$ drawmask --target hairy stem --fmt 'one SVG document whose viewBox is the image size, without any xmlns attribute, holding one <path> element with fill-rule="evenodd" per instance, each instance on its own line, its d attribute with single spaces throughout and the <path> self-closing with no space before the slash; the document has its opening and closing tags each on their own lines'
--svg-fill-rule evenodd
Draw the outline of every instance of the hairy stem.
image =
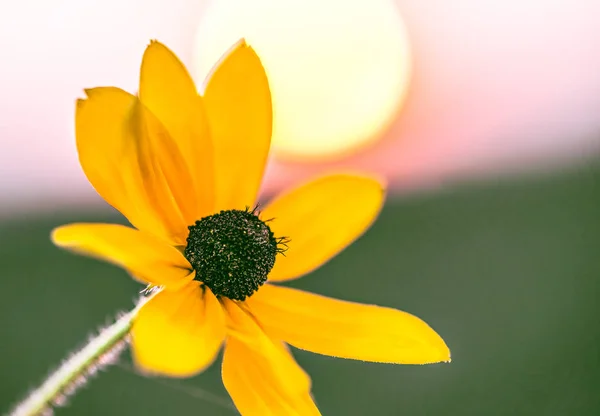
<svg viewBox="0 0 600 416">
<path fill-rule="evenodd" d="M 58 369 L 49 375 L 41 385 L 30 393 L 23 401 L 18 404 L 10 414 L 12 416 L 31 416 L 51 414 L 54 407 L 63 405 L 66 401 L 67 397 L 72 395 L 81 385 L 85 384 L 88 377 L 96 373 L 99 369 L 115 361 L 126 345 L 133 320 L 139 310 L 156 292 L 149 296 L 141 298 L 134 309 L 119 318 L 111 325 L 103 329 L 82 348 L 74 353 L 61 364 Z"/>
</svg>

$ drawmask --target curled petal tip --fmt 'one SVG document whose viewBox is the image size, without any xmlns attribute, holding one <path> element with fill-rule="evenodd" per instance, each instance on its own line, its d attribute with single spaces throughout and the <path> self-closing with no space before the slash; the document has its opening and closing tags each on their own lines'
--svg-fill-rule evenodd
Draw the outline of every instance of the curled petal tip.
<svg viewBox="0 0 600 416">
<path fill-rule="evenodd" d="M 56 236 L 57 230 L 55 227 L 50 233 L 50 239 L 52 242 L 52 243 L 56 245 L 57 244 L 56 240 Z M 78 104 L 80 102 L 81 100 L 78 100 Z"/>
<path fill-rule="evenodd" d="M 240 38 L 231 46 L 234 48 L 243 46 L 248 47 L 250 47 L 249 46 L 245 38 L 243 37 L 241 38 Z"/>
<path fill-rule="evenodd" d="M 449 349 L 442 339 L 440 337 L 438 345 L 432 345 L 431 347 L 429 359 L 427 363 L 451 363 L 451 353 Z"/>
<path fill-rule="evenodd" d="M 115 87 L 95 87 L 93 88 L 84 88 L 84 92 L 86 96 L 84 100 L 91 98 L 96 95 L 96 96 L 104 90 L 110 89 Z"/>
<path fill-rule="evenodd" d="M 148 44 L 146 48 L 146 52 L 149 49 L 157 47 L 161 47 L 166 48 L 166 46 L 162 43 L 159 41 L 155 39 L 151 39 Z"/>
<path fill-rule="evenodd" d="M 68 231 L 67 226 L 62 225 L 64 226 L 55 227 L 50 233 L 50 241 L 57 246 L 63 246 L 68 243 L 67 242 L 68 238 L 67 239 Z"/>
</svg>

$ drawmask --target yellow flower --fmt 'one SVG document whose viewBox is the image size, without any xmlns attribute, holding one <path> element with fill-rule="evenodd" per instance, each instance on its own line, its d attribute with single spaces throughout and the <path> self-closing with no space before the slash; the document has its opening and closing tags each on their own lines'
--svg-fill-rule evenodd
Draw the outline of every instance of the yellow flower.
<svg viewBox="0 0 600 416">
<path fill-rule="evenodd" d="M 375 178 L 346 174 L 323 176 L 279 196 L 259 213 L 254 209 L 270 145 L 272 118 L 270 91 L 264 70 L 255 52 L 242 39 L 220 60 L 199 95 L 191 78 L 179 59 L 161 43 L 151 41 L 142 60 L 138 97 L 112 86 L 87 90 L 87 98 L 76 102 L 76 140 L 81 165 L 91 184 L 106 201 L 121 212 L 135 228 L 111 224 L 69 224 L 53 230 L 52 239 L 59 246 L 117 264 L 143 283 L 164 288 L 139 311 L 132 328 L 132 349 L 136 366 L 144 372 L 179 377 L 195 375 L 211 364 L 224 343 L 223 382 L 240 412 L 245 415 L 313 415 L 320 414 L 312 399 L 310 379 L 296 363 L 285 344 L 322 354 L 375 362 L 417 364 L 449 361 L 450 353 L 444 342 L 426 323 L 407 313 L 382 307 L 339 301 L 274 284 L 297 278 L 321 266 L 362 234 L 377 216 L 384 199 L 384 186 Z"/>
</svg>

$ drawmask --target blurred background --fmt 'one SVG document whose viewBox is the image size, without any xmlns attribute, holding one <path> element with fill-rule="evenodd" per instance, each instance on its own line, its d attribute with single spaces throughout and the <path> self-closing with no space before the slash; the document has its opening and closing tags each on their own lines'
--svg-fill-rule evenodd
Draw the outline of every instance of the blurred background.
<svg viewBox="0 0 600 416">
<path fill-rule="evenodd" d="M 600 415 L 600 290 L 600 30 L 597 26 L 600 3 L 592 0 L 419 0 L 212 0 L 63 0 L 57 1 L 0 2 L 0 202 L 0 329 L 0 411 L 6 410 L 97 327 L 107 323 L 116 312 L 130 308 L 140 287 L 117 268 L 57 250 L 47 238 L 52 227 L 79 220 L 123 222 L 95 193 L 79 168 L 73 137 L 74 102 L 87 86 L 116 85 L 135 93 L 141 56 L 150 38 L 164 42 L 182 58 L 199 85 L 217 57 L 241 36 L 260 54 L 272 85 L 275 115 L 273 152 L 264 185 L 265 196 L 327 170 L 360 170 L 385 175 L 391 183 L 390 197 L 378 222 L 365 236 L 320 270 L 290 285 L 335 297 L 396 307 L 420 316 L 442 335 L 452 351 L 453 363 L 428 366 L 394 366 L 345 361 L 294 351 L 298 360 L 313 377 L 315 398 L 324 415 L 484 415 Z M 132 369 L 128 353 L 86 387 L 58 415 L 133 415 L 236 415 L 221 384 L 218 364 L 193 379 L 179 381 L 141 377 Z"/>
</svg>

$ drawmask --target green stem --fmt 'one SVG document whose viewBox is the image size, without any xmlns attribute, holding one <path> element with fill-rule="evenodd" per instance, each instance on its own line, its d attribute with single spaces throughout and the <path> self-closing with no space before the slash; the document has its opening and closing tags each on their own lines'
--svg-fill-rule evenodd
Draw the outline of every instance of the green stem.
<svg viewBox="0 0 600 416">
<path fill-rule="evenodd" d="M 95 373 L 98 369 L 115 361 L 127 344 L 127 339 L 134 319 L 139 309 L 157 292 L 150 296 L 141 298 L 135 308 L 120 318 L 89 341 L 85 346 L 63 362 L 57 370 L 50 374 L 48 378 L 36 389 L 31 392 L 22 402 L 18 404 L 10 414 L 12 416 L 32 416 L 50 414 L 53 407 L 63 405 L 68 397 L 74 393 L 76 389 L 85 383 L 87 378 Z"/>
</svg>

